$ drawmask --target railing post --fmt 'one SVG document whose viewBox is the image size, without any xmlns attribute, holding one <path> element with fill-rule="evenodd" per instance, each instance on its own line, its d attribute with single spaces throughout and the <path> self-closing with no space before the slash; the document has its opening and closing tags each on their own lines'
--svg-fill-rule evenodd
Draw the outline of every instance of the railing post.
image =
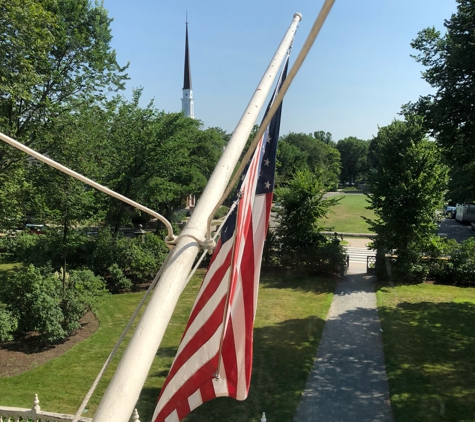
<svg viewBox="0 0 475 422">
<path fill-rule="evenodd" d="M 34 400 L 33 402 L 33 406 L 31 410 L 31 419 L 34 421 L 32 422 L 36 422 L 38 418 L 37 414 L 40 412 L 41 408 L 40 409 L 38 394 L 35 394 Z"/>
<path fill-rule="evenodd" d="M 139 417 L 139 415 L 137 410 L 135 407 L 132 417 L 132 422 L 140 422 Z"/>
</svg>

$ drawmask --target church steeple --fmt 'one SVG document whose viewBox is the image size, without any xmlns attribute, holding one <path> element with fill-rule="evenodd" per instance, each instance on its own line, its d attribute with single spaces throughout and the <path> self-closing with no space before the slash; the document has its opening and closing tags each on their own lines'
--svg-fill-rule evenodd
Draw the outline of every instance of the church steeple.
<svg viewBox="0 0 475 422">
<path fill-rule="evenodd" d="M 194 118 L 194 103 L 192 87 L 191 78 L 191 73 L 189 55 L 188 30 L 188 23 L 186 19 L 186 27 L 185 50 L 184 77 L 183 90 L 182 106 L 182 110 L 185 115 L 186 116 Z"/>
</svg>

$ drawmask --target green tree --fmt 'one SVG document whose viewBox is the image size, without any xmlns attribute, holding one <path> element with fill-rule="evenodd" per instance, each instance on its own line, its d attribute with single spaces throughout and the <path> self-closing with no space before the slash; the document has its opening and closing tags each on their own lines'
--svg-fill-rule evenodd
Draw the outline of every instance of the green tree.
<svg viewBox="0 0 475 422">
<path fill-rule="evenodd" d="M 121 89 L 126 76 L 123 69 L 117 64 L 115 53 L 111 48 L 110 20 L 105 9 L 100 5 L 91 5 L 88 0 L 0 0 L 0 130 L 28 145 L 43 152 L 48 152 L 55 142 L 61 143 L 61 139 L 51 135 L 50 127 L 57 117 L 77 109 L 78 105 L 105 98 L 107 91 Z M 0 171 L 4 171 L 24 156 L 3 143 L 0 147 Z"/>
<path fill-rule="evenodd" d="M 316 175 L 307 169 L 296 173 L 293 179 L 289 181 L 287 187 L 278 189 L 278 195 L 281 201 L 283 209 L 279 218 L 279 225 L 276 230 L 276 237 L 281 259 L 281 265 L 308 270 L 320 273 L 337 273 L 341 271 L 343 264 L 343 253 L 338 240 L 330 241 L 320 233 L 323 229 L 321 223 L 331 207 L 337 204 L 338 200 L 324 198 L 326 191 L 321 173 Z"/>
<path fill-rule="evenodd" d="M 446 31 L 444 35 L 433 27 L 422 30 L 411 44 L 414 49 L 418 50 L 418 54 L 413 57 L 426 68 L 421 76 L 435 89 L 435 93 L 420 98 L 417 104 L 408 104 L 407 109 L 414 109 L 425 118 L 425 124 L 442 147 L 455 179 L 463 180 L 467 174 L 472 181 L 458 186 L 453 198 L 462 202 L 475 200 L 474 170 L 475 156 L 475 122 L 473 118 L 475 110 L 475 93 L 474 86 L 475 62 L 473 58 L 475 54 L 475 3 L 470 0 L 457 0 L 457 12 L 450 17 L 444 24 Z"/>
<path fill-rule="evenodd" d="M 312 136 L 301 133 L 294 133 L 292 132 L 280 138 L 277 157 L 278 161 L 277 168 L 278 182 L 285 183 L 284 177 L 293 177 L 295 174 L 295 170 L 300 170 L 309 169 L 312 173 L 319 174 L 321 170 L 324 185 L 328 188 L 334 188 L 338 182 L 340 171 L 340 155 L 337 149 L 330 145 Z"/>
<path fill-rule="evenodd" d="M 329 132 L 319 131 L 315 131 L 313 135 L 315 139 L 317 139 L 326 144 L 334 147 L 335 145 L 335 143 L 332 138 L 332 134 Z"/>
<path fill-rule="evenodd" d="M 368 142 L 354 137 L 348 137 L 337 142 L 336 147 L 340 153 L 341 161 L 341 170 L 340 179 L 342 183 L 349 182 L 350 184 L 354 184 L 358 177 L 365 174 L 367 167 Z"/>
<path fill-rule="evenodd" d="M 372 151 L 377 158 L 377 165 L 369 171 L 369 208 L 374 210 L 376 217 L 370 224 L 371 230 L 378 234 L 373 244 L 380 257 L 392 252 L 397 255 L 395 270 L 396 275 L 404 279 L 422 281 L 427 274 L 427 267 L 423 265 L 422 255 L 429 249 L 437 229 L 437 216 L 436 211 L 441 209 L 444 194 L 447 187 L 447 168 L 441 161 L 441 154 L 436 144 L 426 138 L 426 134 L 421 117 L 409 114 L 404 121 L 396 121 L 385 127 L 380 128 L 377 135 L 371 142 Z"/>
<path fill-rule="evenodd" d="M 107 170 L 106 185 L 116 191 L 161 213 L 170 218 L 176 208 L 182 206 L 187 195 L 193 193 L 198 196 L 203 190 L 215 164 L 222 153 L 224 142 L 222 135 L 214 129 L 201 130 L 201 121 L 185 117 L 182 113 L 167 113 L 156 110 L 151 102 L 145 109 L 139 106 L 141 91 L 137 90 L 130 102 L 120 98 L 116 99 L 116 106 L 108 137 L 108 151 L 110 158 L 110 164 Z M 107 219 L 117 232 L 123 220 L 130 208 L 115 200 L 111 200 L 111 205 L 108 212 Z"/>
</svg>

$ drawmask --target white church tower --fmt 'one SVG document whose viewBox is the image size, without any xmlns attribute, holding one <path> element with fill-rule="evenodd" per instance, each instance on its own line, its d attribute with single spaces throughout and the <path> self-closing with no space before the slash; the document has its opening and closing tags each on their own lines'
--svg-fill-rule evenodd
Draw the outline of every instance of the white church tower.
<svg viewBox="0 0 475 422">
<path fill-rule="evenodd" d="M 188 31 L 188 22 L 186 22 L 186 29 L 185 52 L 184 77 L 183 91 L 182 106 L 182 110 L 185 116 L 189 117 L 194 118 L 194 103 L 192 87 L 191 78 L 191 74 L 189 56 Z"/>
</svg>

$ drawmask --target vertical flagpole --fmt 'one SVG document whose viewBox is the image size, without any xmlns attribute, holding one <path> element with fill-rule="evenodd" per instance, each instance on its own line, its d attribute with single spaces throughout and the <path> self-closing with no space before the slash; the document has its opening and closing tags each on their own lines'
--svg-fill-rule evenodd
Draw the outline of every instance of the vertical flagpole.
<svg viewBox="0 0 475 422">
<path fill-rule="evenodd" d="M 286 33 L 243 114 L 196 207 L 175 248 L 170 252 L 171 256 L 158 284 L 111 381 L 101 401 L 94 417 L 94 422 L 127 422 L 131 415 L 156 353 L 180 295 L 185 285 L 186 279 L 199 250 L 198 244 L 191 236 L 204 240 L 207 227 L 207 219 L 224 192 L 255 122 L 272 86 L 280 66 L 288 51 L 301 18 L 300 14 L 296 13 Z"/>
</svg>

